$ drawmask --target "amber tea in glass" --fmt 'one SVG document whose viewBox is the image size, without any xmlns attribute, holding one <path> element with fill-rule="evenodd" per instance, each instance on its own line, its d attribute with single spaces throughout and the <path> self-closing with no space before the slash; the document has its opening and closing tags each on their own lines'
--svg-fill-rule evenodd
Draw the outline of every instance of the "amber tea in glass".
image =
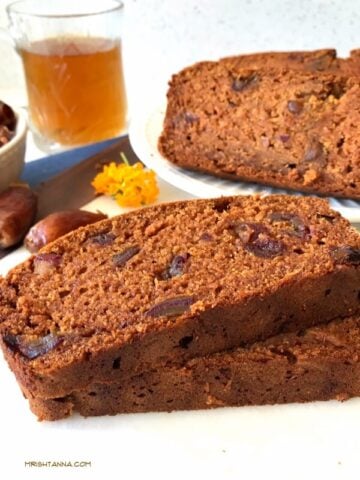
<svg viewBox="0 0 360 480">
<path fill-rule="evenodd" d="M 106 39 L 82 38 L 57 41 L 55 38 L 33 44 L 29 49 L 20 50 L 24 66 L 28 93 L 30 118 L 34 129 L 62 145 L 77 145 L 112 137 L 125 129 L 126 123 L 126 101 L 123 75 L 121 67 L 121 45 Z"/>
<path fill-rule="evenodd" d="M 39 3 L 31 0 L 23 0 L 9 5 L 8 11 L 18 52 L 22 58 L 28 95 L 30 125 L 37 144 L 43 149 L 49 151 L 93 142 L 113 137 L 126 130 L 127 107 L 123 71 L 119 16 L 122 10 L 122 3 L 115 1 L 89 1 L 82 4 L 82 9 L 78 10 L 78 4 L 72 7 L 66 2 L 50 0 L 39 10 Z M 28 24 L 28 29 L 18 18 L 23 17 Z"/>
</svg>

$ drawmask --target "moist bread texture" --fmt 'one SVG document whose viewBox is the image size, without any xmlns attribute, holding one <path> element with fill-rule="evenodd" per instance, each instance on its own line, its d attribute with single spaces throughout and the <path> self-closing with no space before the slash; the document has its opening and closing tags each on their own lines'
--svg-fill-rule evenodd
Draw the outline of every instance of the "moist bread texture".
<svg viewBox="0 0 360 480">
<path fill-rule="evenodd" d="M 170 366 L 150 371 L 134 377 L 123 383 L 93 384 L 81 391 L 76 391 L 65 397 L 51 400 L 31 399 L 30 406 L 33 412 L 41 420 L 55 420 L 66 417 L 75 412 L 88 416 L 138 412 L 204 409 L 227 406 L 261 405 L 336 399 L 342 401 L 360 394 L 360 318 L 349 318 L 323 326 L 313 328 L 299 334 L 284 334 L 249 347 L 193 359 L 182 366 Z"/>
<path fill-rule="evenodd" d="M 328 54 L 322 55 L 323 62 L 321 72 L 312 67 L 314 60 L 307 57 L 301 61 L 290 61 L 285 58 L 287 54 L 272 53 L 229 58 L 214 62 L 201 62 L 185 69 L 172 77 L 167 97 L 168 101 L 162 134 L 159 139 L 159 150 L 169 161 L 183 168 L 205 172 L 217 176 L 324 195 L 360 199 L 360 165 L 358 160 L 360 153 L 359 133 L 360 115 L 360 95 L 359 56 L 354 53 L 350 59 L 341 61 Z"/>
<path fill-rule="evenodd" d="M 96 382 L 114 382 L 168 364 L 181 364 L 188 359 L 260 341 L 281 332 L 298 331 L 314 325 L 355 314 L 360 311 L 360 236 L 345 219 L 330 209 L 326 201 L 318 198 L 275 195 L 266 197 L 234 197 L 163 204 L 133 212 L 84 227 L 48 245 L 27 261 L 14 269 L 0 285 L 0 338 L 4 354 L 22 389 L 29 398 L 52 398 L 61 397 Z"/>
</svg>

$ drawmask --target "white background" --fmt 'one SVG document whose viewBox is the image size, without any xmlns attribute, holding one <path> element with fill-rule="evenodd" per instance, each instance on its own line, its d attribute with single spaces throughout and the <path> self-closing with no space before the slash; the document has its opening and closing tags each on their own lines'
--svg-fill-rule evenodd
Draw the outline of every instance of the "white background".
<svg viewBox="0 0 360 480">
<path fill-rule="evenodd" d="M 0 375 L 2 388 L 0 406 L 0 434 L 3 441 L 0 451 L 0 477 L 7 480 L 98 479 L 247 479 L 359 479 L 360 471 L 360 400 L 353 400 L 342 404 L 333 402 L 304 405 L 226 409 L 208 412 L 132 415 L 83 420 L 77 417 L 55 423 L 38 423 L 30 413 L 12 375 L 1 360 Z M 253 1 L 249 0 L 196 1 L 184 0 L 126 0 L 126 30 L 124 34 L 125 68 L 130 109 L 130 116 L 134 116 L 165 91 L 170 74 L 185 65 L 197 60 L 256 50 L 316 48 L 334 46 L 343 54 L 360 45 L 360 2 L 356 0 Z M 9 45 L 0 41 L 0 98 L 11 99 L 14 105 L 23 105 L 26 101 L 19 62 Z M 42 461 L 53 460 L 90 460 L 93 467 L 81 469 L 33 469 L 23 467 L 26 460 Z M 0 22 L 3 27 L 6 23 L 4 13 L 0 10 Z M 0 9 L 8 2 L 0 0 Z"/>
</svg>

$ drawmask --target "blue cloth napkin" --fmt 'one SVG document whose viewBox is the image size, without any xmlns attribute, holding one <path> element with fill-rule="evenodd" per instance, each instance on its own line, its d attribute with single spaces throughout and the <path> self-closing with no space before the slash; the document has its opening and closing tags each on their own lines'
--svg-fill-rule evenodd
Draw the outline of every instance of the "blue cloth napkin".
<svg viewBox="0 0 360 480">
<path fill-rule="evenodd" d="M 94 155 L 119 140 L 120 137 L 66 151 L 26 163 L 22 175 L 21 179 L 32 187 L 34 187 L 40 183 L 45 181 L 54 176 L 93 155 Z"/>
</svg>

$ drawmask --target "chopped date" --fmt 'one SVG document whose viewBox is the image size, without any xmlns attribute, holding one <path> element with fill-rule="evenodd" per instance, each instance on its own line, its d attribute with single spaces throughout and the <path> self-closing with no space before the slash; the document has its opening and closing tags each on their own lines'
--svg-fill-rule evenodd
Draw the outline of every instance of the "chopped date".
<svg viewBox="0 0 360 480">
<path fill-rule="evenodd" d="M 312 71 L 323 71 L 328 69 L 331 65 L 333 59 L 336 58 L 336 53 L 331 51 L 332 52 L 327 52 L 321 55 L 310 63 L 309 66 L 309 70 Z"/>
<path fill-rule="evenodd" d="M 287 108 L 289 112 L 296 115 L 301 113 L 303 109 L 304 105 L 303 102 L 296 100 L 289 100 L 287 104 Z"/>
<path fill-rule="evenodd" d="M 183 125 L 191 127 L 197 124 L 200 120 L 199 116 L 194 113 L 187 111 L 178 114 L 173 117 L 171 122 L 173 127 L 176 128 Z"/>
<path fill-rule="evenodd" d="M 183 295 L 166 299 L 156 304 L 152 307 L 146 312 L 146 316 L 155 317 L 159 317 L 163 316 L 168 317 L 177 316 L 182 314 L 187 311 L 190 307 L 195 301 L 194 296 L 189 296 Z"/>
<path fill-rule="evenodd" d="M 140 252 L 140 248 L 137 244 L 133 246 L 129 247 L 124 250 L 121 252 L 116 254 L 112 257 L 112 261 L 115 267 L 122 267 L 133 257 Z"/>
<path fill-rule="evenodd" d="M 335 262 L 336 263 L 341 264 L 356 265 L 360 265 L 360 248 L 350 246 L 346 245 L 347 246 L 335 247 L 330 250 L 330 253 Z"/>
<path fill-rule="evenodd" d="M 334 96 L 337 99 L 339 99 L 344 95 L 345 91 L 345 86 L 340 83 L 336 82 L 334 82 L 331 86 L 330 94 Z"/>
<path fill-rule="evenodd" d="M 290 52 L 287 57 L 288 59 L 289 60 L 299 62 L 303 62 L 304 60 L 304 55 L 302 53 L 295 51 L 294 52 Z"/>
<path fill-rule="evenodd" d="M 231 201 L 229 198 L 223 197 L 215 200 L 213 205 L 213 209 L 219 213 L 222 213 L 228 211 L 231 207 Z"/>
<path fill-rule="evenodd" d="M 283 212 L 274 212 L 269 216 L 270 222 L 288 222 L 292 226 L 292 230 L 286 233 L 299 237 L 304 240 L 308 240 L 311 236 L 310 233 L 310 229 L 297 214 L 290 213 L 286 212 L 282 213 Z"/>
<path fill-rule="evenodd" d="M 243 243 L 252 242 L 258 238 L 260 234 L 269 234 L 268 228 L 263 224 L 259 223 L 241 222 L 242 223 L 237 223 L 232 226 L 233 230 Z"/>
<path fill-rule="evenodd" d="M 258 84 L 259 80 L 260 80 L 259 76 L 255 73 L 254 73 L 247 76 L 241 76 L 237 78 L 234 79 L 232 83 L 232 89 L 237 92 L 241 92 L 245 90 Z"/>
<path fill-rule="evenodd" d="M 286 248 L 285 244 L 280 240 L 278 240 L 265 236 L 262 238 L 258 238 L 252 242 L 245 245 L 245 249 L 250 252 L 259 257 L 268 258 L 272 258 L 281 255 L 285 252 Z"/>
<path fill-rule="evenodd" d="M 271 258 L 283 254 L 286 249 L 286 245 L 280 240 L 274 239 L 271 235 L 268 228 L 264 225 L 260 223 L 250 223 L 242 222 L 233 226 L 233 228 L 238 237 L 241 241 L 244 247 L 244 249 L 259 257 L 266 258 Z"/>
<path fill-rule="evenodd" d="M 190 254 L 186 253 L 182 253 L 174 256 L 168 268 L 164 271 L 162 275 L 162 279 L 166 280 L 183 274 L 187 263 L 189 258 L 190 258 Z"/>
<path fill-rule="evenodd" d="M 89 238 L 88 240 L 93 244 L 101 246 L 106 246 L 111 245 L 114 241 L 116 237 L 113 233 L 109 232 L 110 233 L 101 233 L 95 236 Z"/>
<path fill-rule="evenodd" d="M 323 144 L 319 141 L 315 139 L 314 139 L 309 142 L 309 143 L 305 151 L 303 159 L 303 162 L 308 163 L 314 163 L 319 165 L 320 166 L 325 166 L 326 162 L 325 156 L 325 152 Z"/>
<path fill-rule="evenodd" d="M 209 242 L 213 240 L 213 236 L 208 232 L 205 232 L 201 234 L 200 239 L 202 241 Z"/>
<path fill-rule="evenodd" d="M 185 112 L 184 115 L 184 119 L 187 124 L 193 125 L 193 124 L 198 122 L 199 120 L 199 116 L 191 112 Z"/>
<path fill-rule="evenodd" d="M 28 359 L 32 360 L 47 353 L 55 348 L 62 341 L 62 337 L 52 333 L 45 336 L 34 339 L 32 338 L 30 339 L 25 336 L 8 334 L 3 336 L 4 343 L 12 350 L 21 354 Z"/>
<path fill-rule="evenodd" d="M 285 143 L 289 142 L 291 137 L 290 136 L 289 134 L 280 134 L 279 137 L 280 141 L 284 143 Z"/>
<path fill-rule="evenodd" d="M 33 261 L 33 265 L 34 273 L 42 275 L 51 271 L 57 268 L 60 264 L 62 260 L 62 255 L 55 253 L 41 253 L 34 257 Z"/>
<path fill-rule="evenodd" d="M 317 218 L 321 218 L 329 222 L 329 223 L 333 223 L 335 219 L 335 216 L 331 215 L 323 214 L 316 214 Z"/>
</svg>

